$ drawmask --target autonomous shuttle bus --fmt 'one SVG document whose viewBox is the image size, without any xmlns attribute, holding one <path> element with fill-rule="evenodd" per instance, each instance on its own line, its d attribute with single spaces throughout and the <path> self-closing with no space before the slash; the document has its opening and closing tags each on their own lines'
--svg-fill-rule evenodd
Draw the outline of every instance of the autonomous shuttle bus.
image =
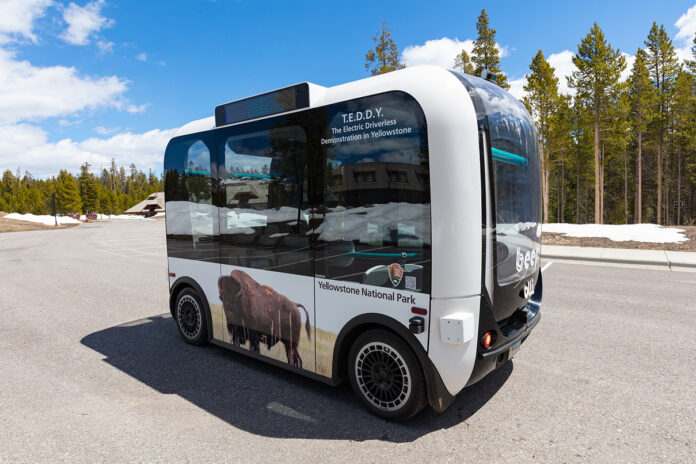
<svg viewBox="0 0 696 464">
<path fill-rule="evenodd" d="M 170 309 L 182 338 L 191 345 L 212 342 L 334 385 L 348 379 L 356 395 L 372 412 L 394 421 L 409 418 L 429 403 L 436 412 L 446 410 L 456 394 L 511 359 L 538 322 L 542 290 L 540 270 L 541 212 L 540 160 L 532 119 L 521 104 L 492 81 L 423 65 L 328 88 L 304 83 L 217 106 L 213 117 L 188 124 L 168 143 L 164 162 Z"/>
</svg>

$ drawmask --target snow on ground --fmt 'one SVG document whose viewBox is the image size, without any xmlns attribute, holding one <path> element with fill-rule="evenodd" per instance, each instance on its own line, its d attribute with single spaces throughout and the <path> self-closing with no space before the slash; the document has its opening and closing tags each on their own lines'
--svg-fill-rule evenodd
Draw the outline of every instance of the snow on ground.
<svg viewBox="0 0 696 464">
<path fill-rule="evenodd" d="M 55 220 L 54 216 L 48 215 L 36 215 L 29 213 L 27 214 L 11 213 L 4 216 L 4 219 L 9 219 L 32 222 L 39 223 L 46 225 L 55 225 Z M 79 224 L 81 221 L 65 216 L 57 216 L 58 224 Z"/>
<path fill-rule="evenodd" d="M 684 229 L 668 228 L 653 224 L 614 225 L 604 224 L 567 224 L 551 223 L 542 225 L 543 232 L 552 233 L 562 233 L 571 237 L 586 237 L 607 238 L 615 242 L 630 241 L 656 243 L 674 243 L 683 242 L 689 240 L 683 235 Z"/>
<path fill-rule="evenodd" d="M 11 213 L 4 216 L 5 219 L 9 219 L 32 222 L 45 224 L 46 225 L 55 225 L 55 220 L 53 215 L 36 215 L 29 213 L 25 214 Z M 98 220 L 138 220 L 147 219 L 140 215 L 108 215 L 98 214 Z M 81 222 L 67 216 L 58 216 L 58 224 L 78 224 Z M 85 221 L 87 216 L 81 215 L 79 220 Z M 165 215 L 160 212 L 157 216 L 160 214 Z"/>
<path fill-rule="evenodd" d="M 128 220 L 141 219 L 145 219 L 142 215 L 113 215 L 109 216 L 108 214 L 97 214 L 97 220 Z M 86 216 L 81 214 L 80 218 L 82 221 L 86 221 Z"/>
</svg>

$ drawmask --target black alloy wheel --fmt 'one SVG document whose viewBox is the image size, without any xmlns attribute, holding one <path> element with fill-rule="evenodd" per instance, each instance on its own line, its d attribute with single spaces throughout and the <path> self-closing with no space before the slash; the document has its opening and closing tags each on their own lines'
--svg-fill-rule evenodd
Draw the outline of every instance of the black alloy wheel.
<svg viewBox="0 0 696 464">
<path fill-rule="evenodd" d="M 192 288 L 186 288 L 177 297 L 175 309 L 175 317 L 178 330 L 181 336 L 187 343 L 199 345 L 207 342 L 207 323 L 206 312 L 199 296 Z"/>
<path fill-rule="evenodd" d="M 405 420 L 419 412 L 425 405 L 425 384 L 421 367 L 415 355 L 405 342 L 393 333 L 383 330 L 370 330 L 359 336 L 350 350 L 348 371 L 352 387 L 355 393 L 373 413 L 390 420 Z"/>
</svg>

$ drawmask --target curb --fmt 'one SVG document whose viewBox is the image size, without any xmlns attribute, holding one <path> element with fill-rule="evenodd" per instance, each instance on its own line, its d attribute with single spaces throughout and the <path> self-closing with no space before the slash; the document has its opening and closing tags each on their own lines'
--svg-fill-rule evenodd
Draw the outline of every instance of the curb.
<svg viewBox="0 0 696 464">
<path fill-rule="evenodd" d="M 604 249 L 599 248 L 563 247 L 557 246 L 545 253 L 542 245 L 542 259 L 550 259 L 591 262 L 599 262 L 617 264 L 628 264 L 658 267 L 664 267 L 670 270 L 696 270 L 696 253 L 692 252 L 677 252 L 662 250 Z M 620 257 L 602 256 L 606 253 L 633 254 L 636 256 L 624 257 Z M 654 255 L 648 257 L 646 254 Z"/>
</svg>

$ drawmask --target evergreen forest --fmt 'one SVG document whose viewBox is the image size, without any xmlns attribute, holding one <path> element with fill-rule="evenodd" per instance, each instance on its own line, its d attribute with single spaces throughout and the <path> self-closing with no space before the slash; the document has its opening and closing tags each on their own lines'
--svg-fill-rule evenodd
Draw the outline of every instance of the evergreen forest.
<svg viewBox="0 0 696 464">
<path fill-rule="evenodd" d="M 77 177 L 65 170 L 60 170 L 59 176 L 46 179 L 36 179 L 28 172 L 5 170 L 0 179 L 0 211 L 38 214 L 53 214 L 53 197 L 55 193 L 55 205 L 58 214 L 93 211 L 104 214 L 120 214 L 155 192 L 163 191 L 163 180 L 151 172 L 146 174 L 131 164 L 127 171 L 123 166 L 119 167 L 112 158 L 110 167 L 95 175 L 90 170 L 90 164 L 85 162 L 81 167 L 81 172 Z"/>
<path fill-rule="evenodd" d="M 690 59 L 680 61 L 673 43 L 663 25 L 652 23 L 638 50 L 627 50 L 636 57 L 629 68 L 625 53 L 613 46 L 596 22 L 579 41 L 573 61 L 576 70 L 566 79 L 573 96 L 559 92 L 559 80 L 541 49 L 531 58 L 522 101 L 535 122 L 542 161 L 543 221 L 553 222 L 629 224 L 647 222 L 665 225 L 696 225 L 696 36 L 690 51 Z M 510 88 L 507 78 L 500 66 L 500 51 L 487 13 L 483 9 L 476 22 L 477 37 L 470 55 L 465 49 L 452 58 L 454 68 L 467 74 L 488 76 L 504 88 Z M 367 53 L 365 66 L 374 75 L 406 67 L 399 61 L 398 48 L 389 30 L 383 22 L 380 36 L 374 38 L 375 48 Z"/>
</svg>

